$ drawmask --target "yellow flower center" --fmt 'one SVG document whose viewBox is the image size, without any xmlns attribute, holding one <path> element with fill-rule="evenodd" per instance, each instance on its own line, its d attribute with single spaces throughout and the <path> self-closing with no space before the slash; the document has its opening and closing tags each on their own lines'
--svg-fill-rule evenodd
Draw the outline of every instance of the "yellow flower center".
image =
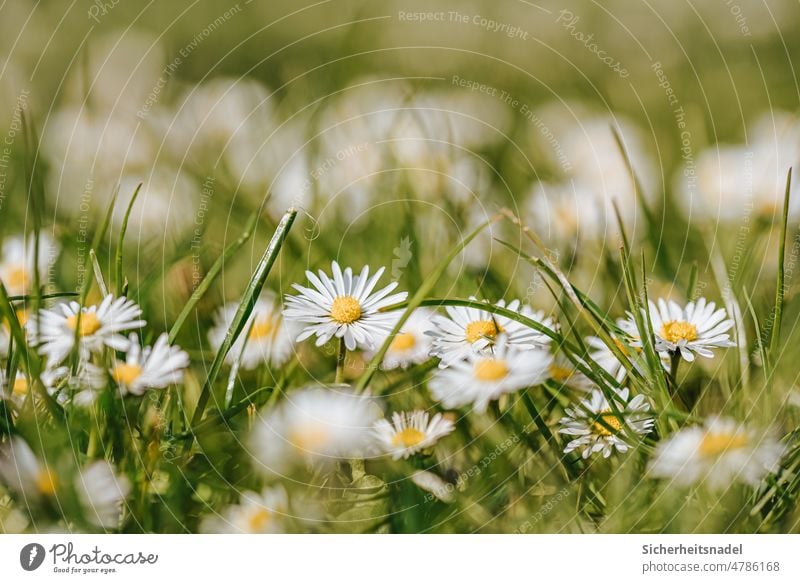
<svg viewBox="0 0 800 583">
<path fill-rule="evenodd" d="M 12 388 L 13 394 L 19 396 L 23 396 L 27 394 L 29 389 L 27 378 L 23 376 L 18 376 L 15 380 Z"/>
<path fill-rule="evenodd" d="M 747 446 L 747 438 L 746 434 L 742 433 L 733 434 L 729 433 L 714 433 L 708 432 L 703 437 L 699 446 L 699 452 L 702 456 L 709 457 L 713 457 L 730 450 L 738 449 Z"/>
<path fill-rule="evenodd" d="M 422 442 L 426 437 L 424 433 L 414 428 L 408 427 L 395 434 L 392 440 L 393 446 L 412 447 Z"/>
<path fill-rule="evenodd" d="M 478 361 L 474 366 L 474 375 L 478 380 L 485 381 L 497 381 L 503 379 L 510 372 L 506 361 L 501 359 L 488 358 Z"/>
<path fill-rule="evenodd" d="M 504 330 L 492 320 L 479 320 L 471 322 L 466 326 L 465 333 L 466 340 L 471 343 L 473 343 L 483 338 L 487 338 L 491 340 L 495 339 L 497 335 Z"/>
<path fill-rule="evenodd" d="M 43 468 L 36 477 L 36 486 L 40 493 L 47 495 L 52 495 L 55 493 L 57 485 L 57 479 L 53 472 L 46 468 Z"/>
<path fill-rule="evenodd" d="M 334 299 L 331 309 L 331 318 L 336 322 L 340 324 L 349 324 L 359 319 L 362 314 L 361 306 L 357 300 L 351 296 L 339 296 Z"/>
<path fill-rule="evenodd" d="M 248 516 L 247 521 L 249 532 L 255 533 L 262 532 L 272 520 L 272 512 L 266 508 L 260 507 L 256 509 Z"/>
<path fill-rule="evenodd" d="M 390 348 L 393 351 L 403 352 L 410 350 L 416 345 L 416 338 L 414 334 L 409 332 L 397 334 L 391 343 Z"/>
<path fill-rule="evenodd" d="M 26 290 L 28 287 L 29 278 L 27 270 L 21 266 L 15 266 L 8 271 L 6 277 L 7 288 L 19 290 Z"/>
<path fill-rule="evenodd" d="M 274 318 L 269 315 L 264 315 L 263 317 L 257 318 L 252 327 L 249 336 L 250 339 L 256 340 L 270 338 L 274 337 L 277 333 L 278 329 L 278 319 Z"/>
<path fill-rule="evenodd" d="M 94 312 L 83 312 L 81 315 L 78 333 L 81 337 L 86 336 L 90 336 L 100 329 L 101 323 Z M 78 315 L 73 315 L 68 317 L 66 323 L 70 329 L 75 330 L 78 323 Z"/>
<path fill-rule="evenodd" d="M 137 380 L 142 373 L 142 367 L 135 364 L 128 364 L 124 363 L 122 364 L 118 364 L 111 372 L 112 377 L 117 383 L 129 385 Z"/>
<path fill-rule="evenodd" d="M 563 383 L 570 379 L 574 372 L 568 368 L 554 363 L 549 368 L 549 372 L 552 379 L 558 382 Z"/>
<path fill-rule="evenodd" d="M 318 425 L 310 425 L 308 426 L 296 427 L 289 431 L 287 437 L 288 441 L 295 449 L 306 452 L 316 452 L 329 441 L 330 437 L 329 433 L 326 428 Z"/>
<path fill-rule="evenodd" d="M 622 427 L 622 424 L 618 417 L 609 411 L 600 414 L 599 418 L 603 423 L 597 421 L 593 423 L 592 427 L 594 434 L 602 436 L 610 436 L 620 431 Z"/>
<path fill-rule="evenodd" d="M 16 310 L 16 315 L 18 322 L 20 326 L 24 327 L 28 321 L 29 317 L 29 310 L 24 309 Z"/>
<path fill-rule="evenodd" d="M 660 333 L 661 337 L 672 343 L 677 343 L 682 340 L 691 341 L 696 340 L 698 336 L 696 325 L 683 321 L 669 321 L 662 325 Z"/>
</svg>

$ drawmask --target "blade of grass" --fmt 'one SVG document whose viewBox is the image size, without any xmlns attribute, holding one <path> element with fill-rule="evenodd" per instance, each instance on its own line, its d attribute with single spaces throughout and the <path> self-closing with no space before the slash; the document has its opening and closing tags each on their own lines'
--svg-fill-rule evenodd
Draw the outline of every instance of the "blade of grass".
<svg viewBox="0 0 800 583">
<path fill-rule="evenodd" d="M 788 220 L 788 210 L 790 198 L 792 171 L 791 167 L 787 174 L 780 235 L 776 293 L 773 324 L 770 336 L 769 355 L 773 364 L 777 362 L 777 354 L 779 347 L 781 323 L 782 319 L 785 290 L 785 256 L 786 236 Z"/>
<path fill-rule="evenodd" d="M 285 239 L 297 215 L 297 209 L 291 208 L 286 212 L 281 220 L 253 274 L 244 293 L 241 301 L 220 348 L 215 356 L 205 382 L 201 390 L 191 423 L 193 427 L 200 422 L 209 399 L 214 384 L 224 361 L 231 347 L 240 334 L 252 311 Z"/>
<path fill-rule="evenodd" d="M 140 182 L 136 187 L 132 195 L 123 218 L 118 239 L 115 257 L 115 290 L 118 295 L 122 295 L 123 277 L 123 251 L 124 241 L 130 215 L 142 187 L 143 183 Z"/>
</svg>

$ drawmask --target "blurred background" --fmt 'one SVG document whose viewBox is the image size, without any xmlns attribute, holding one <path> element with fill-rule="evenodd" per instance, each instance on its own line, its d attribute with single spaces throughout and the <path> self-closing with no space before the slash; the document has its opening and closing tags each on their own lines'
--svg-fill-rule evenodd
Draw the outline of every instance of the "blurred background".
<svg viewBox="0 0 800 583">
<path fill-rule="evenodd" d="M 613 203 L 632 236 L 654 243 L 648 251 L 654 286 L 668 287 L 697 261 L 702 285 L 708 284 L 715 252 L 736 268 L 730 279 L 760 278 L 774 269 L 777 244 L 772 226 L 780 214 L 786 171 L 800 157 L 800 128 L 796 116 L 800 89 L 792 58 L 797 52 L 800 9 L 795 1 L 717 0 L 699 2 L 593 1 L 322 1 L 314 3 L 262 0 L 133 3 L 129 0 L 58 2 L 12 0 L 0 6 L 0 103 L 3 143 L 0 213 L 3 238 L 30 230 L 32 209 L 23 169 L 26 158 L 34 160 L 45 192 L 46 227 L 59 242 L 62 261 L 53 263 L 53 287 L 76 287 L 92 235 L 116 190 L 120 191 L 111 229 L 118 228 L 136 184 L 143 184 L 128 227 L 128 273 L 165 321 L 174 315 L 221 249 L 241 234 L 248 215 L 258 211 L 264 236 L 250 242 L 250 258 L 231 266 L 218 295 L 235 296 L 264 245 L 266 233 L 289 205 L 301 206 L 306 216 L 292 237 L 295 264 L 283 265 L 281 278 L 296 279 L 304 267 L 335 258 L 388 265 L 411 288 L 427 265 L 469 230 L 505 206 L 536 230 L 555 259 L 598 300 L 613 301 L 619 279 L 613 264 L 619 235 Z M 478 285 L 496 295 L 525 295 L 533 303 L 548 303 L 531 271 L 492 238 L 521 242 L 520 235 L 503 222 L 475 241 L 454 266 L 451 293 L 472 293 Z M 637 195 L 613 133 L 619 134 L 642 186 Z M 39 148 L 25 148 L 22 112 L 40 137 Z"/>
</svg>

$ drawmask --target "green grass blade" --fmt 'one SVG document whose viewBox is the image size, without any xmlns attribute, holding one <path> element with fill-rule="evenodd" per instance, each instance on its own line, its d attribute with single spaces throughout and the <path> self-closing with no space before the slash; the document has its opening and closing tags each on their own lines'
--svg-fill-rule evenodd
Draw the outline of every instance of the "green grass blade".
<svg viewBox="0 0 800 583">
<path fill-rule="evenodd" d="M 231 347 L 242 331 L 249 317 L 286 237 L 297 215 L 297 209 L 291 208 L 285 213 L 255 270 L 248 284 L 238 308 L 220 348 L 215 356 L 205 382 L 202 388 L 191 422 L 192 426 L 197 425 L 200 421 L 211 394 L 212 388 L 227 355 Z"/>
<path fill-rule="evenodd" d="M 124 241 L 130 215 L 143 185 L 144 184 L 140 182 L 135 189 L 127 207 L 120 230 L 117 245 L 115 257 L 115 290 L 118 295 L 122 295 L 123 277 L 123 251 Z"/>
<path fill-rule="evenodd" d="M 788 210 L 790 198 L 792 171 L 791 167 L 787 174 L 780 237 L 776 293 L 773 324 L 770 336 L 769 355 L 774 364 L 777 360 L 777 352 L 779 348 L 781 326 L 783 310 L 785 290 L 785 258 L 786 236 L 788 220 Z"/>
</svg>

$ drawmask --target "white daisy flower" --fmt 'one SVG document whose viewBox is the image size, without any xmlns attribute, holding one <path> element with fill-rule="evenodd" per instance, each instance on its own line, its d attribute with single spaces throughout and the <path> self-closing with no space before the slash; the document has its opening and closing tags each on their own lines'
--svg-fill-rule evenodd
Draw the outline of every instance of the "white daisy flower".
<svg viewBox="0 0 800 583">
<path fill-rule="evenodd" d="M 399 332 L 392 340 L 384 357 L 382 365 L 385 370 L 400 368 L 405 369 L 413 365 L 422 363 L 430 359 L 431 337 L 425 333 L 431 328 L 431 320 L 435 312 L 426 308 L 417 308 L 410 316 Z M 370 351 L 365 354 L 365 358 L 371 358 L 374 352 Z M 381 345 L 383 339 L 376 343 L 376 348 Z"/>
<path fill-rule="evenodd" d="M 398 286 L 397 282 L 393 282 L 380 290 L 372 293 L 385 268 L 381 268 L 369 278 L 369 267 L 365 266 L 357 277 L 348 266 L 343 272 L 335 260 L 332 264 L 333 278 L 329 278 L 321 269 L 318 277 L 310 271 L 305 272 L 314 289 L 292 284 L 301 295 L 286 297 L 285 317 L 307 325 L 297 338 L 298 343 L 316 334 L 316 345 L 321 346 L 334 337 L 343 338 L 348 351 L 359 347 L 369 350 L 375 348 L 377 338 L 390 332 L 398 317 L 396 313 L 382 313 L 380 309 L 406 300 L 407 291 L 388 295 Z"/>
<path fill-rule="evenodd" d="M 126 477 L 116 474 L 113 468 L 106 460 L 93 462 L 80 470 L 75 480 L 75 485 L 78 496 L 84 508 L 84 517 L 91 523 L 105 529 L 114 529 L 119 527 L 123 502 L 130 492 L 131 486 Z"/>
<path fill-rule="evenodd" d="M 8 399 L 19 405 L 24 401 L 30 391 L 30 384 L 28 380 L 28 376 L 22 371 L 17 371 L 13 382 L 8 382 L 5 376 L 5 371 L 0 369 L 0 389 L 2 389 L 0 398 Z M 48 368 L 41 372 L 39 377 L 43 385 L 49 394 L 54 394 L 63 380 L 69 377 L 69 367 L 63 367 Z"/>
<path fill-rule="evenodd" d="M 250 441 L 254 457 L 260 469 L 267 474 L 281 474 L 298 465 L 315 463 L 324 464 L 341 458 L 359 457 L 369 442 L 371 429 L 378 412 L 367 397 L 321 388 L 311 388 L 289 394 L 283 403 L 262 413 L 251 435 Z"/>
<path fill-rule="evenodd" d="M 294 323 L 284 321 L 281 309 L 272 293 L 266 292 L 257 300 L 250 317 L 242 330 L 250 330 L 249 335 L 241 334 L 231 348 L 226 357 L 226 362 L 233 363 L 241 352 L 241 367 L 250 371 L 265 362 L 277 366 L 283 364 L 291 356 L 297 331 Z M 229 303 L 218 310 L 215 319 L 215 325 L 208 333 L 209 342 L 215 349 L 219 349 L 233 320 L 238 308 L 238 303 Z M 241 350 L 246 338 L 246 343 L 243 354 Z"/>
<path fill-rule="evenodd" d="M 617 325 L 624 333 L 623 340 L 612 334 L 612 339 L 623 355 L 627 357 L 632 366 L 641 372 L 646 371 L 645 358 L 642 352 L 642 344 L 634 321 L 623 319 L 617 319 Z M 629 371 L 624 364 L 601 338 L 594 336 L 586 337 L 586 343 L 590 349 L 589 356 L 593 361 L 619 382 L 623 381 Z M 661 361 L 665 369 L 669 370 L 669 355 L 660 352 Z"/>
<path fill-rule="evenodd" d="M 584 374 L 562 353 L 558 351 L 555 355 L 548 369 L 549 378 L 553 381 L 563 386 L 583 391 L 589 391 L 593 386 L 592 381 Z"/>
<path fill-rule="evenodd" d="M 25 441 L 13 436 L 0 450 L 0 479 L 7 487 L 26 499 L 31 498 L 36 499 L 42 496 L 54 496 L 59 488 L 58 474 L 54 468 L 40 461 Z"/>
<path fill-rule="evenodd" d="M 70 378 L 69 382 L 69 386 L 73 391 L 71 402 L 75 405 L 81 407 L 88 407 L 92 405 L 103 389 L 107 386 L 108 378 L 108 374 L 106 370 L 89 362 L 81 362 L 77 373 Z"/>
<path fill-rule="evenodd" d="M 24 295 L 31 291 L 34 283 L 35 255 L 35 240 L 32 235 L 27 238 L 21 237 L 9 238 L 3 242 L 0 264 L 0 278 L 10 296 Z M 54 262 L 60 250 L 59 245 L 49 236 L 43 232 L 39 235 L 39 259 L 38 264 L 40 280 L 43 286 L 47 281 L 47 274 L 50 267 Z"/>
<path fill-rule="evenodd" d="M 629 398 L 629 389 L 613 389 L 619 398 L 616 404 L 622 419 L 616 416 L 602 391 L 594 389 L 588 398 L 581 401 L 579 406 L 565 409 L 566 416 L 560 420 L 561 428 L 560 433 L 577 437 L 568 443 L 564 452 L 569 453 L 575 450 L 582 451 L 582 458 L 587 458 L 594 453 L 601 452 L 606 459 L 616 450 L 624 454 L 631 447 L 620 436 L 632 437 L 636 435 L 645 435 L 651 431 L 654 423 L 653 417 L 649 416 L 650 406 L 643 395 L 638 395 L 632 399 Z"/>
<path fill-rule="evenodd" d="M 523 388 L 540 384 L 548 378 L 552 357 L 549 353 L 543 350 L 524 350 L 508 344 L 502 335 L 491 350 L 480 353 L 472 351 L 467 354 L 465 359 L 455 362 L 448 368 L 438 370 L 430 380 L 429 387 L 434 398 L 448 408 L 457 408 L 471 403 L 475 411 L 481 413 L 485 411 L 490 401 L 498 399 L 504 394 L 511 393 Z"/>
<path fill-rule="evenodd" d="M 246 491 L 242 493 L 240 502 L 226 507 L 221 514 L 207 517 L 201 522 L 200 531 L 209 534 L 271 534 L 284 532 L 284 525 L 288 511 L 288 501 L 285 489 L 281 485 L 270 488 L 266 488 L 260 493 Z"/>
<path fill-rule="evenodd" d="M 666 479 L 679 486 L 688 486 L 702 482 L 713 489 L 723 489 L 737 480 L 756 487 L 766 475 L 776 471 L 784 450 L 783 446 L 769 437 L 759 435 L 729 418 L 712 417 L 706 420 L 703 426 L 695 426 L 683 429 L 659 444 L 649 466 L 649 472 L 653 477 Z"/>
<path fill-rule="evenodd" d="M 374 423 L 374 434 L 381 449 L 392 455 L 393 459 L 407 458 L 414 454 L 431 447 L 440 439 L 452 432 L 455 428 L 453 421 L 439 412 L 431 419 L 427 412 L 420 410 L 410 412 L 393 412 L 391 424 L 387 419 L 380 419 Z"/>
<path fill-rule="evenodd" d="M 543 334 L 509 318 L 471 307 L 446 306 L 447 317 L 436 315 L 432 321 L 434 328 L 426 333 L 433 338 L 433 347 L 430 354 L 441 358 L 441 368 L 449 366 L 472 353 L 485 351 L 493 345 L 498 335 L 504 334 L 507 344 L 521 348 L 532 349 L 549 345 L 550 338 Z M 534 312 L 529 306 L 521 304 L 520 300 L 514 300 L 506 305 L 505 300 L 500 300 L 495 305 L 516 312 L 549 328 L 553 329 L 553 321 L 546 317 L 542 311 Z M 468 299 L 475 301 L 476 297 L 472 296 Z"/>
<path fill-rule="evenodd" d="M 46 355 L 51 363 L 57 364 L 63 361 L 73 349 L 78 323 L 78 313 L 81 312 L 78 335 L 81 358 L 86 358 L 90 353 L 100 351 L 106 346 L 123 351 L 128 348 L 129 341 L 119 332 L 143 327 L 147 323 L 140 318 L 142 310 L 136 303 L 125 297 L 116 298 L 109 293 L 100 304 L 81 308 L 77 302 L 60 304 L 50 310 L 41 310 L 38 321 L 32 320 L 29 324 L 29 336 L 38 342 L 38 350 L 42 355 Z"/>
<path fill-rule="evenodd" d="M 727 332 L 734 326 L 734 321 L 728 318 L 725 308 L 716 309 L 715 302 L 707 302 L 703 297 L 696 302 L 691 301 L 682 309 L 676 302 L 659 299 L 657 307 L 651 300 L 649 304 L 650 318 L 656 342 L 655 349 L 660 352 L 665 352 L 671 355 L 679 353 L 682 358 L 690 362 L 695 359 L 695 354 L 708 358 L 713 358 L 713 353 L 709 348 L 722 348 L 735 346 Z M 634 341 L 631 345 L 635 347 L 642 347 L 641 341 Z M 629 326 L 634 323 L 633 316 L 629 315 Z"/>
<path fill-rule="evenodd" d="M 147 389 L 163 389 L 173 384 L 182 382 L 183 376 L 183 370 L 189 366 L 189 355 L 177 346 L 170 346 L 168 342 L 168 335 L 164 332 L 157 340 L 154 346 L 142 348 L 135 333 L 130 335 L 126 358 L 124 363 L 115 359 L 115 364 L 109 371 L 111 377 L 118 385 L 122 394 L 142 395 Z"/>
</svg>

